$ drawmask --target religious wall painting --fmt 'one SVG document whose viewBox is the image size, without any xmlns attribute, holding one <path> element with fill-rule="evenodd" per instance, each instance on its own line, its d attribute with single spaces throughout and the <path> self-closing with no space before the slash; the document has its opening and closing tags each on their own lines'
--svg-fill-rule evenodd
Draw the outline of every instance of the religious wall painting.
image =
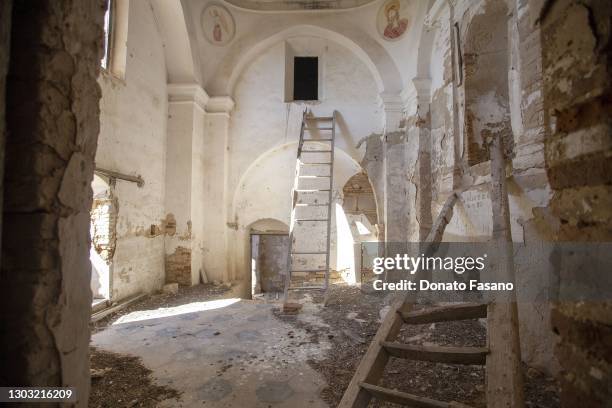
<svg viewBox="0 0 612 408">
<path fill-rule="evenodd" d="M 203 10 L 201 18 L 201 23 L 205 38 L 212 44 L 221 46 L 227 44 L 233 39 L 235 32 L 235 22 L 230 12 L 223 6 L 216 4 L 211 4 Z"/>
<path fill-rule="evenodd" d="M 409 22 L 407 16 L 405 3 L 400 0 L 388 0 L 380 7 L 377 17 L 377 27 L 380 34 L 385 40 L 392 41 L 399 40 L 404 35 L 408 28 Z"/>
</svg>

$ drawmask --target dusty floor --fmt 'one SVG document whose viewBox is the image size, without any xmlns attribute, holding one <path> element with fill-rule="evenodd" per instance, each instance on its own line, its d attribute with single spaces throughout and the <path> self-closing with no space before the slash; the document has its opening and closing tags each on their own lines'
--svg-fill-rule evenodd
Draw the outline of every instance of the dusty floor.
<svg viewBox="0 0 612 408">
<path fill-rule="evenodd" d="M 174 390 L 181 395 L 168 394 L 168 399 L 156 405 L 162 407 L 313 407 L 336 406 L 379 323 L 385 307 L 385 298 L 379 294 L 364 294 L 356 287 L 334 286 L 329 297 L 328 308 L 321 305 L 322 298 L 308 295 L 302 299 L 305 308 L 297 315 L 282 315 L 276 304 L 239 300 L 232 297 L 235 291 L 213 286 L 183 287 L 178 295 L 161 295 L 153 296 L 100 323 L 92 337 L 92 344 L 99 352 L 108 351 L 140 358 L 145 368 L 151 370 L 152 386 L 168 387 L 159 390 L 158 397 Z M 387 368 L 383 385 L 416 394 L 448 401 L 453 400 L 479 407 L 484 406 L 484 373 L 482 368 L 416 362 L 393 359 Z M 403 342 L 415 344 L 462 345 L 482 345 L 485 341 L 485 329 L 477 320 L 405 327 L 400 335 Z M 556 382 L 533 369 L 526 369 L 526 406 L 547 408 L 559 406 Z M 117 395 L 120 385 L 95 380 L 92 384 L 94 395 Z M 134 378 L 133 387 L 141 387 L 141 378 Z M 156 406 L 125 403 L 114 406 Z M 375 403 L 374 406 L 392 406 Z"/>
<path fill-rule="evenodd" d="M 123 407 L 154 408 L 163 400 L 173 399 L 178 400 L 181 394 L 172 388 L 156 385 L 151 377 L 151 370 L 147 369 L 138 358 L 99 350 L 92 348 L 90 356 L 92 385 L 89 403 L 89 408 L 104 408 Z"/>
<path fill-rule="evenodd" d="M 204 402 L 206 407 L 326 407 L 319 394 L 325 383 L 322 376 L 309 366 L 307 360 L 324 358 L 324 353 L 332 346 L 327 342 L 313 342 L 309 333 L 280 321 L 273 316 L 274 305 L 232 298 L 214 299 L 215 296 L 195 300 L 188 290 L 187 296 L 168 299 L 159 306 L 152 297 L 146 308 L 138 305 L 128 312 L 108 322 L 107 328 L 101 328 L 92 337 L 92 345 L 98 349 L 140 358 L 144 366 L 152 370 L 152 376 L 158 385 L 170 387 L 181 394 L 179 401 L 169 399 L 159 403 L 158 407 L 202 407 Z"/>
</svg>

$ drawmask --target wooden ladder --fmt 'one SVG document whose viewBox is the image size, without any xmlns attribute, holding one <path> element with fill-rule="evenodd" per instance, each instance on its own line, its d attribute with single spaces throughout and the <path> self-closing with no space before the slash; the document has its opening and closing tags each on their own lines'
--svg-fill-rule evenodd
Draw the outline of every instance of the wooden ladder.
<svg viewBox="0 0 612 408">
<path fill-rule="evenodd" d="M 467 406 L 457 402 L 443 402 L 379 386 L 378 383 L 383 375 L 385 367 L 390 357 L 449 364 L 476 365 L 485 365 L 489 350 L 483 347 L 450 347 L 409 345 L 395 342 L 403 324 L 423 324 L 481 318 L 487 318 L 487 304 L 464 303 L 435 307 L 422 310 L 413 310 L 413 302 L 403 295 L 396 297 L 360 363 L 338 407 L 347 408 L 367 407 L 372 398 L 411 407 L 428 408 L 458 408 Z M 447 200 L 434 224 L 426 242 L 434 245 L 441 241 L 444 229 L 452 217 L 452 210 L 459 194 L 453 193 Z"/>
<path fill-rule="evenodd" d="M 318 117 L 310 116 L 304 110 L 301 127 L 297 155 L 294 184 L 292 195 L 292 205 L 287 262 L 287 271 L 284 290 L 285 303 L 288 298 L 289 291 L 310 289 L 328 291 L 329 279 L 333 176 L 336 120 L 336 111 L 329 117 Z M 321 249 L 320 240 L 304 238 L 312 236 L 314 232 L 323 232 L 325 247 Z M 316 228 L 325 228 L 322 231 Z"/>
</svg>

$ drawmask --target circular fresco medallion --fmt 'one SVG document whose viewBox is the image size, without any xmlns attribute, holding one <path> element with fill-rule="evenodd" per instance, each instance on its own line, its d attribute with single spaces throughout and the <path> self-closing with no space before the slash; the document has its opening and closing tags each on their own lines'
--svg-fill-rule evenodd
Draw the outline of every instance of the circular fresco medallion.
<svg viewBox="0 0 612 408">
<path fill-rule="evenodd" d="M 203 10 L 201 18 L 201 23 L 205 38 L 211 43 L 215 45 L 225 45 L 231 41 L 235 34 L 235 25 L 233 17 L 225 7 L 215 4 L 211 4 Z"/>
<path fill-rule="evenodd" d="M 380 34 L 385 40 L 391 41 L 395 41 L 401 38 L 407 30 L 409 22 L 408 18 L 404 15 L 405 11 L 405 4 L 402 8 L 402 4 L 400 0 L 388 0 L 380 7 L 377 17 L 377 27 Z"/>
</svg>

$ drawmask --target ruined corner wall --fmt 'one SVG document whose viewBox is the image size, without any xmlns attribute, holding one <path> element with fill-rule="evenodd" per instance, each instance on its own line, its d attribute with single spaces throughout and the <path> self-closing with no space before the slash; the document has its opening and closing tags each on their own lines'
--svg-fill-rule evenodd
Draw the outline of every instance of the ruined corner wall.
<svg viewBox="0 0 612 408">
<path fill-rule="evenodd" d="M 544 223 L 547 217 L 557 224 L 555 239 L 562 241 L 612 241 L 612 145 L 611 141 L 612 127 L 610 120 L 612 93 L 612 74 L 610 70 L 612 55 L 611 21 L 612 17 L 612 4 L 608 1 L 594 1 L 558 0 L 548 2 L 541 14 L 543 73 L 546 129 L 545 152 L 548 177 L 554 194 L 550 204 L 550 213 L 540 215 Z M 563 405 L 568 407 L 581 406 L 606 406 L 612 399 L 612 357 L 610 347 L 612 303 L 560 303 L 552 312 L 553 330 L 559 334 L 560 341 L 555 351 L 564 370 L 561 378 Z"/>
<path fill-rule="evenodd" d="M 125 78 L 118 78 L 107 72 L 100 75 L 99 81 L 102 91 L 99 144 L 96 156 L 96 166 L 132 175 L 140 175 L 144 180 L 144 186 L 138 187 L 135 183 L 118 180 L 113 188 L 113 196 L 116 201 L 116 249 L 111 261 L 112 278 L 111 299 L 117 301 L 140 292 L 149 292 L 159 289 L 164 282 L 164 235 L 166 220 L 164 204 L 165 189 L 167 98 L 165 58 L 161 40 L 152 11 L 146 2 L 132 1 L 129 5 L 129 16 Z"/>
<path fill-rule="evenodd" d="M 21 385 L 72 386 L 78 388 L 78 406 L 86 406 L 89 387 L 89 370 L 88 353 L 91 295 L 89 289 L 89 216 L 94 158 L 99 128 L 99 87 L 96 81 L 99 68 L 104 10 L 100 1 L 85 1 L 41 2 L 29 1 L 15 2 L 12 17 L 11 54 L 7 91 L 6 121 L 7 125 L 6 166 L 0 307 L 3 311 L 3 329 L 0 333 L 0 347 L 5 358 L 0 366 L 1 385 Z"/>
<path fill-rule="evenodd" d="M 445 9 L 440 14 L 430 59 L 431 100 L 429 117 L 422 113 L 412 118 L 409 135 L 420 136 L 418 173 L 414 180 L 420 186 L 417 190 L 418 224 L 421 228 L 436 218 L 452 188 L 467 187 L 456 204 L 452 219 L 446 229 L 444 239 L 448 241 L 486 241 L 492 236 L 492 217 L 490 187 L 491 166 L 488 157 L 470 161 L 470 140 L 478 130 L 474 118 L 487 118 L 494 100 L 504 113 L 490 123 L 492 130 L 500 125 L 508 145 L 512 146 L 511 160 L 507 162 L 508 188 L 512 234 L 514 242 L 530 242 L 549 241 L 553 239 L 551 223 L 543 222 L 542 214 L 546 214 L 551 194 L 545 167 L 544 125 L 540 28 L 534 15 L 540 11 L 534 1 L 507 1 L 508 10 L 498 10 L 502 3 L 494 1 L 460 1 L 455 4 L 454 14 L 458 31 L 449 29 L 450 9 Z M 546 302 L 523 304 L 519 304 L 522 357 L 525 362 L 549 373 L 555 373 L 559 368 L 552 351 L 555 340 L 550 323 L 550 305 Z M 528 270 L 516 269 L 517 290 L 537 287 L 543 295 L 549 289 L 542 280 L 542 276 L 536 276 Z M 500 51 L 506 49 L 506 68 L 498 66 L 495 77 L 490 77 L 490 64 L 502 58 Z M 461 67 L 453 72 L 453 39 L 459 42 L 462 59 L 458 58 L 457 65 Z M 422 187 L 431 185 L 431 197 L 424 196 Z M 453 73 L 456 81 L 456 107 L 453 101 Z M 492 34 L 491 23 L 497 28 Z"/>
</svg>

